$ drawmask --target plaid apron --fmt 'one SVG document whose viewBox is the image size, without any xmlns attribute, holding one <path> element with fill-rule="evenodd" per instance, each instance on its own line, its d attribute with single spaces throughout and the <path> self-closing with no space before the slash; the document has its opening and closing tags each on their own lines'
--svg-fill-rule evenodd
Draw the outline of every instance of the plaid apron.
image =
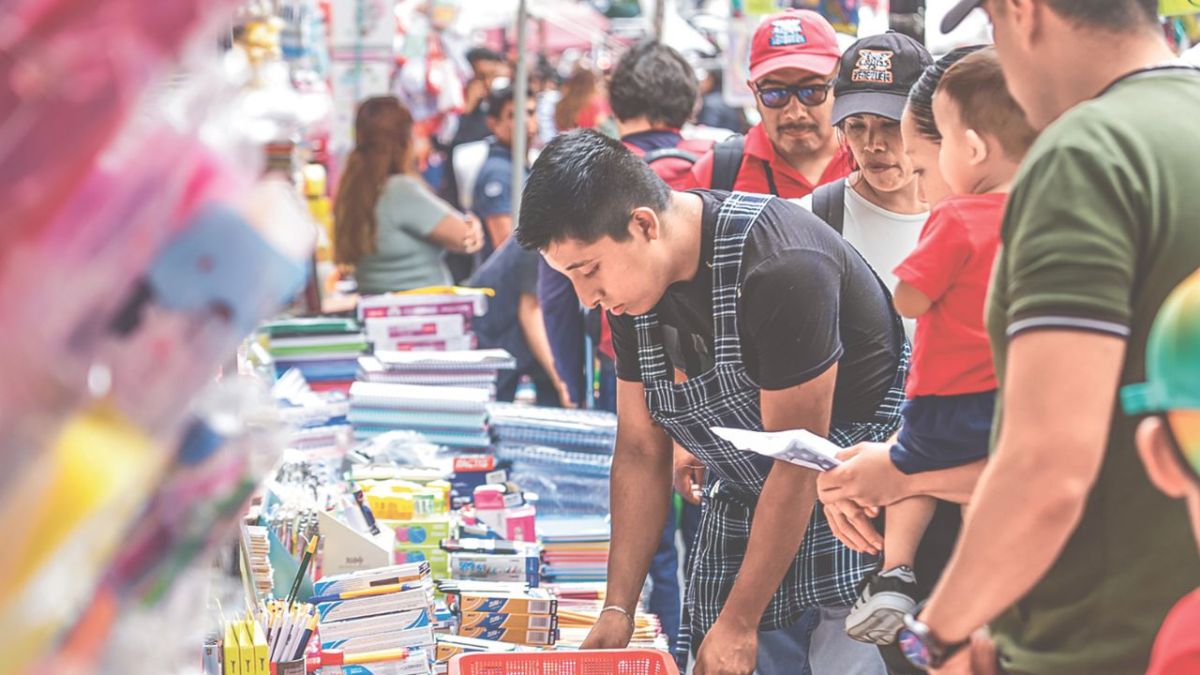
<svg viewBox="0 0 1200 675">
<path fill-rule="evenodd" d="M 683 665 L 715 621 L 738 575 L 748 544 L 754 508 L 774 460 L 737 449 L 709 431 L 715 426 L 762 430 L 759 385 L 747 374 L 742 359 L 737 317 L 741 260 L 747 234 L 771 196 L 736 192 L 725 201 L 718 215 L 713 262 L 713 295 L 715 364 L 712 370 L 676 385 L 665 356 L 657 315 L 652 312 L 635 319 L 641 372 L 650 415 L 674 439 L 704 462 L 707 474 L 699 532 L 693 547 L 677 656 Z M 793 624 L 807 608 L 852 606 L 860 580 L 875 569 L 877 558 L 850 551 L 833 536 L 819 502 L 815 506 L 801 548 L 761 619 L 760 630 L 776 630 Z M 843 448 L 866 441 L 885 441 L 899 426 L 910 350 L 906 339 L 896 378 L 871 421 L 835 421 L 828 439 Z"/>
</svg>

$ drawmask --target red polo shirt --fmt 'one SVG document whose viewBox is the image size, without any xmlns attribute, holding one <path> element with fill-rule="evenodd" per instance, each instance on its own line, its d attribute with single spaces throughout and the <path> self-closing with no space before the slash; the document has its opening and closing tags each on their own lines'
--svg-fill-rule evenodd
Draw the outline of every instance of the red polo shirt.
<svg viewBox="0 0 1200 675">
<path fill-rule="evenodd" d="M 751 128 L 746 136 L 743 160 L 733 188 L 738 191 L 767 194 L 771 193 L 764 164 L 769 165 L 780 197 L 792 199 L 806 197 L 818 186 L 849 176 L 852 170 L 850 153 L 842 146 L 825 169 L 819 181 L 814 185 L 777 155 L 761 123 Z M 692 166 L 693 188 L 709 188 L 712 182 L 713 154 L 711 150 Z"/>
</svg>

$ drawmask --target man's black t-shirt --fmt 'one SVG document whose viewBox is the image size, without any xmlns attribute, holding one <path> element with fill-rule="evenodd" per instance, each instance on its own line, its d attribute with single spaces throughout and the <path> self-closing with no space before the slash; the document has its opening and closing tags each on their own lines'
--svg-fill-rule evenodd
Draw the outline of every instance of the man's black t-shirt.
<svg viewBox="0 0 1200 675">
<path fill-rule="evenodd" d="M 748 233 L 742 260 L 738 318 L 743 357 L 748 374 L 765 390 L 782 390 L 814 379 L 839 363 L 833 414 L 834 420 L 869 420 L 894 380 L 904 338 L 885 288 L 861 255 L 831 228 L 803 207 L 775 198 L 768 203 Z M 694 279 L 672 285 L 656 307 L 665 351 L 672 367 L 694 378 L 714 366 L 714 348 L 711 268 L 718 211 L 729 193 L 694 190 L 703 200 L 701 265 Z M 641 382 L 634 316 L 610 316 L 619 379 Z"/>
</svg>

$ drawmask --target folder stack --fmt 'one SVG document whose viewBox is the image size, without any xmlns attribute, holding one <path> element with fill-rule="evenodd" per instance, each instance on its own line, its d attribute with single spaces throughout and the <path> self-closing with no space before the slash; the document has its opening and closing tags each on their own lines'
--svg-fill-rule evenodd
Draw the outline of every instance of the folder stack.
<svg viewBox="0 0 1200 675">
<path fill-rule="evenodd" d="M 462 586 L 442 585 L 447 592 L 447 603 L 459 620 L 458 636 L 466 638 L 523 645 L 544 647 L 554 645 L 558 638 L 558 600 L 545 591 L 538 589 L 520 590 L 507 583 L 461 582 Z"/>
<path fill-rule="evenodd" d="M 361 382 L 353 383 L 350 392 L 350 408 L 349 417 L 356 439 L 367 440 L 384 433 L 401 430 L 418 432 L 427 442 L 458 448 L 487 448 L 491 442 L 486 430 L 486 406 L 491 396 L 490 392 L 480 388 Z"/>
<path fill-rule="evenodd" d="M 323 318 L 281 320 L 265 324 L 262 329 L 266 337 L 266 348 L 275 360 L 277 377 L 293 368 L 300 370 L 314 391 L 347 391 L 357 372 L 357 360 L 367 349 L 366 340 L 356 321 L 349 319 Z"/>
<path fill-rule="evenodd" d="M 433 586 L 428 564 L 418 563 L 392 566 L 348 574 L 326 577 L 314 583 L 319 632 L 322 651 L 338 650 L 348 659 L 364 654 L 394 650 L 405 650 L 411 663 L 413 650 L 424 650 L 424 663 L 431 664 L 435 646 L 433 630 L 434 607 Z"/>
<path fill-rule="evenodd" d="M 358 363 L 358 379 L 362 381 L 420 385 L 472 387 L 494 390 L 499 370 L 513 370 L 516 366 L 515 358 L 503 349 L 487 350 L 461 350 L 437 352 L 410 352 L 377 350 L 375 355 L 361 358 Z"/>
<path fill-rule="evenodd" d="M 408 292 L 366 297 L 359 302 L 358 315 L 364 326 L 368 340 L 373 344 L 376 351 L 449 351 L 474 349 L 476 342 L 471 326 L 472 319 L 487 312 L 489 291 L 480 289 L 452 288 L 427 288 Z"/>
<path fill-rule="evenodd" d="M 606 517 L 573 517 L 543 518 L 538 523 L 540 537 L 543 547 L 542 578 L 549 583 L 575 583 L 602 582 L 606 581 L 610 539 L 610 529 Z"/>
</svg>

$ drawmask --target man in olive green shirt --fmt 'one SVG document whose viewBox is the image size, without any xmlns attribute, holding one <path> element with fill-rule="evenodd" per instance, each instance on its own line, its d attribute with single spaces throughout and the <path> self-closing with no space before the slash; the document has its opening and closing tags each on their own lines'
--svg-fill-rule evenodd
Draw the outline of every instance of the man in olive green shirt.
<svg viewBox="0 0 1200 675">
<path fill-rule="evenodd" d="M 1145 380 L 1144 355 L 1150 324 L 1168 292 L 1200 265 L 1200 72 L 1179 67 L 1156 25 L 1156 0 L 969 0 L 951 13 L 948 24 L 981 3 L 993 19 L 996 45 L 1011 91 L 1042 135 L 1029 153 L 1011 194 L 986 317 L 1002 387 L 993 450 L 970 505 L 957 551 L 914 629 L 948 657 L 938 673 L 986 672 L 1110 675 L 1144 672 L 1155 632 L 1173 603 L 1200 582 L 1200 562 L 1189 538 L 1185 511 L 1156 492 L 1139 466 L 1134 444 L 1135 421 L 1114 410 L 1119 386 Z M 977 637 L 973 649 L 954 650 L 989 621 L 997 659 L 988 640 Z"/>
</svg>

